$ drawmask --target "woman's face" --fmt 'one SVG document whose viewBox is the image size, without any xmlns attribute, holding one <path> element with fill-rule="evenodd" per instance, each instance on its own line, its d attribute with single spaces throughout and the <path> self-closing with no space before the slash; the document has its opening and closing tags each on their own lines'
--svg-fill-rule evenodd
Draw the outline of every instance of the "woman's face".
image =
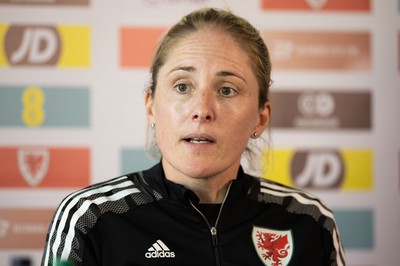
<svg viewBox="0 0 400 266">
<path fill-rule="evenodd" d="M 230 36 L 220 31 L 210 30 L 201 30 L 182 39 L 177 44 L 170 52 L 165 64 L 160 68 L 155 95 L 146 97 L 146 109 L 150 123 L 155 123 L 156 139 L 161 152 L 164 169 L 168 178 L 207 178 L 226 175 L 234 178 L 240 163 L 241 156 L 247 145 L 250 136 L 255 132 L 261 134 L 268 124 L 270 109 L 269 103 L 265 108 L 260 109 L 258 101 L 258 83 L 250 65 L 249 58 Z"/>
</svg>

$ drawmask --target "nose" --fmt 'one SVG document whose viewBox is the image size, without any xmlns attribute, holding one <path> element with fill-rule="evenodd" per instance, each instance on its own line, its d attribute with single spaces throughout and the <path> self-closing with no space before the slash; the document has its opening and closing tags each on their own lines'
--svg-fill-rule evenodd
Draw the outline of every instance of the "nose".
<svg viewBox="0 0 400 266">
<path fill-rule="evenodd" d="M 194 104 L 193 108 L 192 119 L 193 121 L 204 122 L 209 122 L 215 119 L 215 105 L 214 100 L 212 96 L 212 93 L 208 92 L 202 92 L 195 96 L 195 98 L 196 98 L 193 104 Z"/>
<path fill-rule="evenodd" d="M 212 117 L 210 113 L 206 112 L 201 112 L 200 111 L 196 112 L 193 116 L 193 120 L 198 121 L 211 121 L 212 119 Z"/>
</svg>

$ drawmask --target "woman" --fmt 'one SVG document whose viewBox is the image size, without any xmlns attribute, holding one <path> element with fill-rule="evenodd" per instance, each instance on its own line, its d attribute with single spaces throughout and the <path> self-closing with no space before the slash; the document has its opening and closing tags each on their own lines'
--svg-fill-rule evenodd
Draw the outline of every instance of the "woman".
<svg viewBox="0 0 400 266">
<path fill-rule="evenodd" d="M 155 143 L 161 155 L 160 163 L 148 170 L 121 177 L 83 189 L 70 195 L 60 204 L 50 227 L 42 265 L 53 265 L 59 262 L 68 262 L 74 265 L 317 265 L 345 265 L 341 245 L 332 212 L 317 199 L 303 192 L 245 174 L 240 165 L 242 155 L 250 143 L 259 137 L 267 127 L 271 111 L 268 95 L 271 69 L 268 51 L 257 30 L 246 21 L 228 12 L 214 9 L 202 9 L 188 15 L 170 29 L 159 45 L 151 67 L 152 78 L 150 87 L 146 94 L 145 105 L 151 133 L 155 135 Z"/>
</svg>

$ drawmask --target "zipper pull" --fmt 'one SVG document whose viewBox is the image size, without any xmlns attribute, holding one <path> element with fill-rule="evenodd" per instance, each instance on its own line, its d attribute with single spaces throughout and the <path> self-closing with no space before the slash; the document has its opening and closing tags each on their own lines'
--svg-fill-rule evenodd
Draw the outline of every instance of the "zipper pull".
<svg viewBox="0 0 400 266">
<path fill-rule="evenodd" d="M 218 246 L 218 242 L 217 231 L 216 226 L 215 228 L 214 226 L 210 228 L 210 231 L 212 236 L 213 246 L 216 247 Z"/>
</svg>

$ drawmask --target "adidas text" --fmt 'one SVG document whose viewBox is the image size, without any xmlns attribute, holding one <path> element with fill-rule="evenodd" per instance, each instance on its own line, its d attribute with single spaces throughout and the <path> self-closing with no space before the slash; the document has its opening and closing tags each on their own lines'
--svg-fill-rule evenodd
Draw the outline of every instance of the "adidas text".
<svg viewBox="0 0 400 266">
<path fill-rule="evenodd" d="M 174 252 L 166 251 L 153 251 L 151 252 L 146 252 L 145 255 L 146 258 L 173 258 L 175 257 L 175 253 Z"/>
<path fill-rule="evenodd" d="M 151 258 L 173 258 L 175 257 L 175 253 L 170 250 L 165 244 L 164 242 L 159 239 L 147 250 L 149 251 L 145 253 L 145 257 L 150 259 Z"/>
</svg>

